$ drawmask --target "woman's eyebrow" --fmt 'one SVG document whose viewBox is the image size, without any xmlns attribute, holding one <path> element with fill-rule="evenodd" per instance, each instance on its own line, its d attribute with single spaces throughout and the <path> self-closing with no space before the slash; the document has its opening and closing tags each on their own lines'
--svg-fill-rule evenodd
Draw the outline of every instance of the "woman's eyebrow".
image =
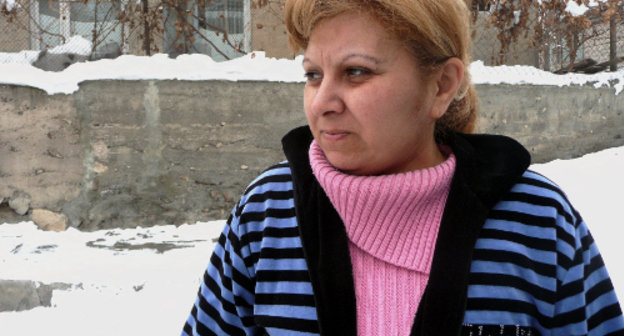
<svg viewBox="0 0 624 336">
<path fill-rule="evenodd" d="M 343 58 L 341 62 L 345 62 L 351 58 L 363 58 L 372 62 L 376 64 L 379 64 L 384 63 L 381 60 L 375 57 L 368 55 L 364 54 L 352 53 L 354 54 L 349 54 L 344 57 Z M 314 62 L 309 58 L 305 57 L 302 62 L 302 64 L 309 63 L 314 64 Z"/>
<path fill-rule="evenodd" d="M 349 54 L 345 56 L 342 60 L 342 62 L 344 62 L 351 58 L 363 58 L 373 62 L 376 64 L 379 64 L 383 62 L 379 59 L 375 57 L 368 55 L 364 54 L 352 53 L 354 54 Z"/>
</svg>

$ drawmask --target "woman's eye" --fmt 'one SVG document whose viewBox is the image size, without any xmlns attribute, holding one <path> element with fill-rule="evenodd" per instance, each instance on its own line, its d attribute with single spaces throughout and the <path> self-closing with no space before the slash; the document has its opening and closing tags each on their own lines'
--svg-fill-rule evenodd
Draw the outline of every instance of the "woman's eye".
<svg viewBox="0 0 624 336">
<path fill-rule="evenodd" d="M 348 67 L 346 71 L 349 77 L 355 77 L 371 74 L 371 71 L 365 68 L 357 67 Z"/>
<path fill-rule="evenodd" d="M 308 82 L 309 81 L 313 81 L 318 79 L 322 76 L 317 72 L 313 71 L 306 71 L 304 75 Z"/>
</svg>

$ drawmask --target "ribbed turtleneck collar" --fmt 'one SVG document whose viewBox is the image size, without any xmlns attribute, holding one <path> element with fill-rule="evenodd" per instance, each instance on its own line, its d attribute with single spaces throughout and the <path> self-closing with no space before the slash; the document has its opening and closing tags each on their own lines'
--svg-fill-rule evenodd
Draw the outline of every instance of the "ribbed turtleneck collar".
<svg viewBox="0 0 624 336">
<path fill-rule="evenodd" d="M 397 266 L 422 272 L 429 273 L 439 226 L 455 168 L 456 160 L 451 152 L 448 159 L 439 165 L 425 169 L 403 173 L 377 176 L 357 176 L 345 174 L 333 167 L 328 161 L 318 144 L 313 140 L 309 153 L 312 171 L 344 222 L 350 241 L 361 249 L 379 259 Z"/>
</svg>

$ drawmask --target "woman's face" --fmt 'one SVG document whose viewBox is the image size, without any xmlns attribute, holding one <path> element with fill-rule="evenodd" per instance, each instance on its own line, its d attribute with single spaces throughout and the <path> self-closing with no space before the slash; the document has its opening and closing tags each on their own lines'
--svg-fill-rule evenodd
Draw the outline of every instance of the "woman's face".
<svg viewBox="0 0 624 336">
<path fill-rule="evenodd" d="M 368 15 L 347 13 L 321 21 L 312 31 L 303 62 L 307 80 L 304 92 L 305 113 L 314 137 L 333 166 L 347 173 L 359 175 L 373 175 L 405 172 L 434 166 L 445 160 L 434 141 L 434 124 L 440 113 L 432 110 L 438 86 L 435 81 L 427 80 L 419 68 L 415 57 L 388 33 L 384 29 L 378 21 Z"/>
</svg>

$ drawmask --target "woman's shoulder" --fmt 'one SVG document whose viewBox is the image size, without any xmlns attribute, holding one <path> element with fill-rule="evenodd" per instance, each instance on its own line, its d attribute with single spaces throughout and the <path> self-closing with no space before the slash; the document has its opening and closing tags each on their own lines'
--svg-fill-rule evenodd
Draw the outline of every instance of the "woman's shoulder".
<svg viewBox="0 0 624 336">
<path fill-rule="evenodd" d="M 548 208 L 553 208 L 557 210 L 557 215 L 566 217 L 570 221 L 572 225 L 577 226 L 581 220 L 580 215 L 576 209 L 574 208 L 565 192 L 554 182 L 544 175 L 528 169 L 521 176 L 513 187 L 511 188 L 509 198 L 528 203 L 542 206 Z"/>
<path fill-rule="evenodd" d="M 282 183 L 291 184 L 290 189 L 292 189 L 292 179 L 290 166 L 288 161 L 283 161 L 268 168 L 261 173 L 248 185 L 243 194 L 243 196 L 254 194 L 262 193 L 268 190 L 282 190 L 287 186 Z"/>
<path fill-rule="evenodd" d="M 571 203 L 563 190 L 555 183 L 543 175 L 531 170 L 526 170 L 518 179 L 510 190 L 491 211 L 489 225 L 500 230 L 509 230 L 510 228 L 542 246 L 538 241 L 544 244 L 546 240 L 561 243 L 565 243 L 574 249 L 578 244 L 580 239 L 587 235 L 586 225 L 581 216 Z"/>
<path fill-rule="evenodd" d="M 265 170 L 248 185 L 233 211 L 233 225 L 237 227 L 241 234 L 251 231 L 262 231 L 269 227 L 274 227 L 291 226 L 296 225 L 293 195 L 293 186 L 291 172 L 288 162 L 284 161 Z"/>
</svg>

